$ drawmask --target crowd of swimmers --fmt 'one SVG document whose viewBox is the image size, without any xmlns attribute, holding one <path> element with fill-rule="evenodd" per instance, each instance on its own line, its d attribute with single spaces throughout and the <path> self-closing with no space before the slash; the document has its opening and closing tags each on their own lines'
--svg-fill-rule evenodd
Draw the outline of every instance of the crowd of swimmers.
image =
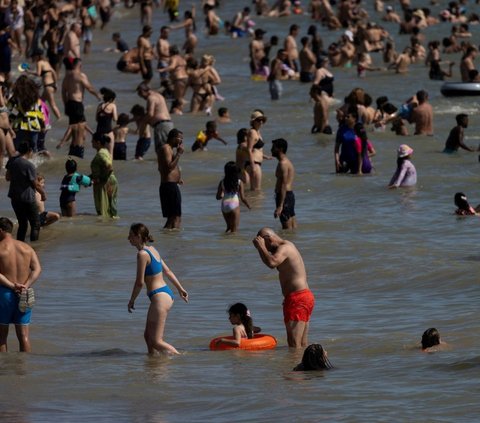
<svg viewBox="0 0 480 423">
<path fill-rule="evenodd" d="M 68 125 L 57 149 L 70 142 L 59 202 L 62 216 L 73 217 L 76 213 L 75 195 L 82 187 L 93 186 L 96 214 L 117 219 L 117 182 L 113 169 L 113 160 L 127 160 L 127 136 L 133 132 L 138 136 L 134 157 L 141 161 L 153 142 L 161 178 L 160 197 L 167 228 L 180 228 L 181 198 L 178 186 L 182 182 L 179 161 L 184 151 L 182 131 L 174 127 L 170 114 L 182 115 L 185 110 L 187 89 L 191 88 L 190 112 L 211 115 L 217 102 L 223 100 L 218 88 L 221 78 L 211 54 L 195 57 L 197 47 L 195 6 L 185 11 L 181 20 L 178 2 L 169 2 L 166 9 L 170 23 L 161 27 L 157 42 L 152 46 L 154 3 L 148 0 L 139 4 L 142 29 L 132 49 L 117 31 L 111 38 L 116 47 L 110 50 L 121 53 L 117 70 L 142 75 L 136 92 L 146 105 L 134 104 L 129 111 L 117 111 L 116 93 L 106 86 L 97 91 L 81 68 L 82 57 L 90 54 L 98 16 L 104 29 L 114 14 L 111 2 L 87 0 L 58 6 L 54 0 L 38 1 L 27 0 L 23 7 L 13 0 L 0 6 L 0 83 L 0 162 L 6 152 L 9 157 L 6 175 L 10 183 L 9 196 L 18 221 L 17 241 L 24 241 L 29 223 L 31 227 L 30 241 L 38 240 L 39 228 L 58 221 L 61 214 L 45 210 L 45 177 L 37 174 L 30 160 L 34 152 L 49 156 L 44 139 L 53 122 L 49 111 L 57 118 L 62 115 L 55 99 L 62 62 L 66 70 L 61 89 Z M 400 55 L 396 52 L 392 36 L 380 25 L 371 22 L 360 1 L 341 0 L 336 3 L 325 0 L 312 0 L 306 8 L 300 2 L 255 0 L 255 14 L 274 18 L 309 12 L 314 23 L 300 40 L 302 48 L 297 47 L 300 25 L 291 24 L 282 44 L 276 34 L 264 43 L 265 30 L 255 26 L 249 6 L 241 9 L 230 22 L 218 16 L 220 1 L 202 0 L 206 35 L 214 37 L 223 31 L 233 39 L 249 39 L 250 72 L 253 80 L 266 80 L 272 101 L 282 101 L 283 81 L 292 80 L 312 84 L 308 94 L 315 104 L 312 133 L 333 134 L 328 115 L 334 93 L 334 75 L 329 68 L 354 68 L 359 78 L 366 78 L 369 72 L 392 69 L 399 73 L 408 72 L 412 63 L 425 63 L 431 80 L 452 77 L 454 62 L 448 61 L 446 69 L 441 56 L 461 52 L 460 73 L 463 82 L 479 80 L 474 62 L 478 49 L 472 43 L 468 25 L 480 21 L 474 13 L 467 14 L 465 1 L 451 1 L 436 19 L 429 8 L 413 8 L 408 0 L 399 0 L 403 18 L 381 0 L 375 0 L 375 10 L 384 22 L 398 22 L 400 34 L 410 34 L 410 44 Z M 376 152 L 367 130 L 383 131 L 389 126 L 399 136 L 409 135 L 408 124 L 414 124 L 414 135 L 433 135 L 433 110 L 426 90 L 420 90 L 396 108 L 385 96 L 378 97 L 374 109 L 372 96 L 361 88 L 354 88 L 336 111 L 338 126 L 334 144 L 335 169 L 336 173 L 368 174 L 374 171 L 372 160 Z M 278 217 L 284 229 L 295 229 L 294 167 L 287 155 L 288 142 L 282 138 L 272 141 L 271 156 L 265 153 L 261 129 L 268 119 L 261 109 L 254 109 L 250 117 L 250 127 L 238 130 L 235 161 L 227 161 L 216 195 L 229 233 L 238 231 L 240 202 L 250 209 L 246 187 L 253 191 L 262 189 L 262 160 L 277 158 L 274 217 Z M 162 278 L 163 271 L 175 286 L 183 300 L 188 301 L 188 294 L 154 248 L 145 245 L 151 238 L 145 226 L 131 226 L 129 241 L 137 250 L 137 274 L 128 309 L 131 313 L 141 287 L 147 285 L 155 322 L 147 319 L 145 338 L 149 350 L 177 352 L 175 348 L 163 340 L 163 326 L 174 297 Z M 253 240 L 262 260 L 268 267 L 277 267 L 276 248 L 285 248 L 298 258 L 299 254 L 292 244 L 265 228 Z M 413 149 L 405 143 L 397 148 L 397 166 L 388 188 L 415 186 L 418 178 L 412 159 Z M 302 362 L 295 370 L 331 368 L 326 352 L 320 345 L 297 342 L 295 331 L 285 320 L 289 345 L 307 347 Z M 225 144 L 217 125 L 230 120 L 228 108 L 220 107 L 217 120 L 209 120 L 196 137 L 192 151 L 205 151 L 211 139 Z M 464 131 L 468 126 L 468 115 L 459 114 L 446 142 L 444 153 L 477 150 L 464 144 Z M 431 40 L 425 50 L 423 29 L 441 22 L 452 22 L 451 36 L 441 40 Z M 92 162 L 90 176 L 78 173 L 75 157 L 83 158 L 88 133 L 97 152 Z M 95 114 L 96 127 L 93 131 L 86 122 L 83 103 L 85 90 L 100 101 Z M 254 332 L 242 314 L 233 310 L 230 315 L 235 337 L 250 337 Z M 480 212 L 469 205 L 464 193 L 455 194 L 456 215 L 474 215 Z M 339 40 L 325 47 L 315 24 L 331 30 L 342 30 Z M 431 328 L 422 337 L 423 351 L 443 344 L 437 330 Z M 20 77 L 12 81 L 12 48 L 30 62 L 19 65 Z M 185 42 L 181 48 L 169 43 L 169 32 L 185 29 Z M 4 285 L 22 294 L 34 281 L 22 287 L 7 280 Z M 10 242 L 11 225 L 0 228 L 3 241 Z M 371 53 L 382 52 L 383 67 L 374 64 Z M 159 90 L 153 89 L 156 58 Z M 313 306 L 312 294 L 309 314 L 301 323 L 308 323 Z M 305 280 L 297 291 L 309 291 Z M 27 265 L 39 269 L 33 258 Z M 133 7 L 135 2 L 125 1 L 125 7 Z M 289 284 L 280 278 L 283 290 Z M 28 199 L 22 195 L 28 189 Z"/>
</svg>

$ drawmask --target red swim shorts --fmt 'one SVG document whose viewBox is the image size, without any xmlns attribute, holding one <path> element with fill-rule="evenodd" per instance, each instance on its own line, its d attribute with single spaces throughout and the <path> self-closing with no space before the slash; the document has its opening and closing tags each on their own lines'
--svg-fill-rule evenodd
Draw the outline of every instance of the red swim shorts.
<svg viewBox="0 0 480 423">
<path fill-rule="evenodd" d="M 304 289 L 288 294 L 285 298 L 283 304 L 284 322 L 286 323 L 290 321 L 298 321 L 309 322 L 314 306 L 315 300 L 312 292 L 308 289 Z"/>
</svg>

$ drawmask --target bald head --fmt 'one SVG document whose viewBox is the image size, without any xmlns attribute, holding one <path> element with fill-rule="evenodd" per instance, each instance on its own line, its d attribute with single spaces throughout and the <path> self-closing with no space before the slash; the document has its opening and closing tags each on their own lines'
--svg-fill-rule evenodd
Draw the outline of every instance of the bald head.
<svg viewBox="0 0 480 423">
<path fill-rule="evenodd" d="M 257 236 L 259 236 L 263 238 L 266 237 L 270 238 L 277 237 L 279 236 L 270 228 L 266 227 L 264 227 L 258 231 Z"/>
</svg>

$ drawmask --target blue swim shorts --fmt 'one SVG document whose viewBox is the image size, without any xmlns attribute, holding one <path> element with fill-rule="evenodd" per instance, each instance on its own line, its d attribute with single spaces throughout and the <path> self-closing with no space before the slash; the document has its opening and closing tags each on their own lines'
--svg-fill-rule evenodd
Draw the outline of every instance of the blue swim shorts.
<svg viewBox="0 0 480 423">
<path fill-rule="evenodd" d="M 0 324 L 3 325 L 15 324 L 18 325 L 26 325 L 30 324 L 31 316 L 31 308 L 27 308 L 27 309 L 24 313 L 20 312 L 18 308 L 19 298 L 17 294 L 12 290 L 4 286 L 0 286 Z"/>
</svg>

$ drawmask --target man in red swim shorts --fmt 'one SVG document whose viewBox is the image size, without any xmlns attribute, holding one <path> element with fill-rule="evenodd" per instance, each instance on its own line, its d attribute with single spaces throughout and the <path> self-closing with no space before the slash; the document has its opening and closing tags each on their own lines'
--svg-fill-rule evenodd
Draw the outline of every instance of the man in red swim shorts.
<svg viewBox="0 0 480 423">
<path fill-rule="evenodd" d="M 306 347 L 308 344 L 308 336 L 309 322 L 314 306 L 314 297 L 308 286 L 305 267 L 300 253 L 293 243 L 283 239 L 276 234 L 272 229 L 266 228 L 262 228 L 253 240 L 254 245 L 258 251 L 261 259 L 269 268 L 276 268 L 279 273 L 279 279 L 284 299 L 283 307 L 284 319 L 289 347 Z"/>
</svg>

